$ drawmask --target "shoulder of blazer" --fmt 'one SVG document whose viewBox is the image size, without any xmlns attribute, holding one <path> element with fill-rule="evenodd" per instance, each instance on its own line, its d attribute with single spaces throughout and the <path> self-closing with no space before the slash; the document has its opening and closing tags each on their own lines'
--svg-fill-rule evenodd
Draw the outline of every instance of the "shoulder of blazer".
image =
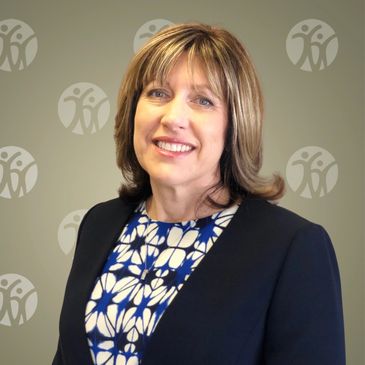
<svg viewBox="0 0 365 365">
<path fill-rule="evenodd" d="M 267 229 L 266 230 L 287 228 L 289 230 L 293 229 L 296 230 L 301 228 L 301 227 L 314 224 L 313 222 L 289 209 L 259 197 L 249 197 L 245 202 L 245 200 L 241 203 L 240 210 L 245 210 L 245 215 L 240 215 L 243 217 L 250 220 L 250 223 L 256 226 Z"/>
<path fill-rule="evenodd" d="M 137 204 L 128 203 L 119 197 L 104 201 L 100 202 L 91 207 L 86 213 L 83 217 L 78 230 L 77 243 L 75 250 L 75 255 L 78 248 L 79 243 L 86 224 L 89 232 L 90 229 L 99 229 L 99 227 L 113 225 L 113 223 L 117 224 L 122 221 L 126 218 L 132 213 L 135 208 Z"/>
<path fill-rule="evenodd" d="M 124 211 L 128 212 L 136 206 L 137 204 L 128 203 L 121 198 L 117 197 L 106 201 L 100 202 L 91 207 L 86 214 L 95 215 L 103 215 L 107 214 L 108 215 L 119 214 Z"/>
<path fill-rule="evenodd" d="M 256 252 L 259 256 L 263 253 L 277 257 L 278 262 L 282 262 L 291 245 L 298 235 L 302 234 L 306 231 L 310 231 L 318 235 L 324 228 L 306 218 L 288 209 L 268 201 L 264 199 L 255 197 L 247 199 L 241 203 L 226 232 L 223 232 L 222 236 L 229 240 L 234 240 L 238 243 L 236 249 L 238 253 L 244 245 L 243 251 L 250 247 L 251 252 Z"/>
</svg>

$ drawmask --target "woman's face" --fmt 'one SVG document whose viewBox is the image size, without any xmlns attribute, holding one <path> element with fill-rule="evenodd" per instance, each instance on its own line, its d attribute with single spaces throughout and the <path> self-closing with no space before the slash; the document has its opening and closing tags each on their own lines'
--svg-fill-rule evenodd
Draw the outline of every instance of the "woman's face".
<svg viewBox="0 0 365 365">
<path fill-rule="evenodd" d="M 165 84 L 161 85 L 154 81 L 147 85 L 138 100 L 134 123 L 134 147 L 137 158 L 140 164 L 150 177 L 152 186 L 156 184 L 174 188 L 182 187 L 195 190 L 209 187 L 220 180 L 219 162 L 224 146 L 225 134 L 227 127 L 227 107 L 210 89 L 204 71 L 198 61 L 193 61 L 194 79 L 190 78 L 188 73 L 186 55 L 183 55 L 174 66 L 170 72 Z M 192 87 L 194 83 L 197 90 Z"/>
</svg>

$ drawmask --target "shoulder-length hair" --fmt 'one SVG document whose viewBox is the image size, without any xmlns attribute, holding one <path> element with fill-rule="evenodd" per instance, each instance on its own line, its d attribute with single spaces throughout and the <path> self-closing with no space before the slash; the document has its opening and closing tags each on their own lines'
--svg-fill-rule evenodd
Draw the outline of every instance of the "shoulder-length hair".
<svg viewBox="0 0 365 365">
<path fill-rule="evenodd" d="M 271 177 L 263 177 L 258 174 L 262 166 L 263 150 L 263 97 L 261 87 L 253 64 L 243 44 L 233 35 L 223 28 L 200 23 L 186 23 L 168 27 L 155 34 L 134 56 L 121 83 L 117 103 L 118 110 L 115 119 L 114 137 L 116 145 L 116 160 L 124 178 L 118 191 L 120 197 L 131 202 L 138 202 L 148 198 L 152 193 L 149 176 L 139 163 L 133 147 L 134 117 L 138 100 L 145 86 L 155 79 L 163 83 L 172 67 L 183 53 L 188 55 L 188 66 L 194 60 L 200 61 L 206 71 L 206 76 L 213 92 L 221 96 L 228 108 L 228 125 L 224 150 L 220 159 L 220 167 L 221 181 L 210 189 L 202 199 L 214 207 L 224 208 L 250 194 L 275 202 L 285 194 L 285 182 L 278 172 L 273 173 Z M 211 194 L 223 187 L 229 188 L 230 200 L 227 204 L 220 204 L 212 199 Z"/>
</svg>

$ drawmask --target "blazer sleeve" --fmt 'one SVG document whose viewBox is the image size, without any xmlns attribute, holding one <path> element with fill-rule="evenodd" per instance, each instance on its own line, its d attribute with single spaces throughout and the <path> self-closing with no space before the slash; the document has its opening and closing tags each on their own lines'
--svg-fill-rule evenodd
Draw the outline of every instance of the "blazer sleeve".
<svg viewBox="0 0 365 365">
<path fill-rule="evenodd" d="M 344 327 L 340 277 L 336 255 L 330 237 L 323 227 L 314 223 L 310 223 L 298 231 L 292 240 L 277 281 L 268 312 L 267 325 L 264 342 L 264 365 L 345 365 L 345 348 Z"/>
</svg>

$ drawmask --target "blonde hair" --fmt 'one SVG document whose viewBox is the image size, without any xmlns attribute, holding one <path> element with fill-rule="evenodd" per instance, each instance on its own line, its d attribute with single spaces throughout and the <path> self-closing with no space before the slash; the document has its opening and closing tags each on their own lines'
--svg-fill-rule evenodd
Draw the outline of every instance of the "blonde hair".
<svg viewBox="0 0 365 365">
<path fill-rule="evenodd" d="M 199 23 L 186 23 L 168 27 L 155 34 L 134 56 L 121 83 L 117 103 L 118 110 L 115 119 L 114 135 L 116 146 L 116 161 L 126 181 L 122 183 L 118 191 L 120 196 L 130 201 L 140 201 L 149 197 L 152 193 L 148 175 L 140 165 L 135 154 L 133 145 L 134 119 L 137 102 L 142 91 L 149 82 L 156 80 L 163 82 L 174 65 L 183 53 L 188 55 L 188 65 L 197 60 L 201 62 L 212 91 L 219 95 L 228 107 L 228 127 L 226 135 L 225 147 L 220 160 L 221 182 L 210 189 L 214 191 L 226 186 L 230 193 L 230 202 L 224 205 L 216 202 L 208 195 L 205 199 L 214 207 L 226 207 L 250 194 L 276 202 L 285 194 L 285 182 L 278 172 L 273 173 L 271 177 L 263 177 L 258 174 L 262 166 L 263 144 L 263 97 L 261 87 L 253 64 L 243 44 L 228 31 L 220 27 Z"/>
</svg>

